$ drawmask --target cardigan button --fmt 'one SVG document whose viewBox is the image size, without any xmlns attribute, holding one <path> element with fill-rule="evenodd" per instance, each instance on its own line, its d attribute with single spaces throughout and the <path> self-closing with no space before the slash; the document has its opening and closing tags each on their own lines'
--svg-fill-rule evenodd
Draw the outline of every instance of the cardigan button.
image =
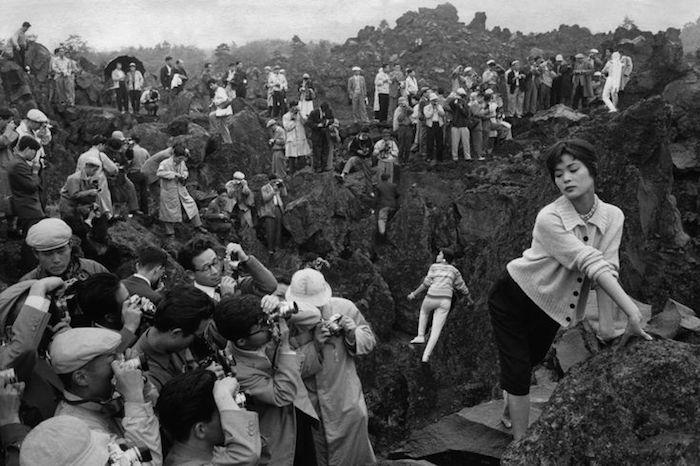
<svg viewBox="0 0 700 466">
<path fill-rule="evenodd" d="M 583 279 L 580 277 L 578 277 L 577 280 L 578 283 L 582 283 Z"/>
<path fill-rule="evenodd" d="M 584 242 L 587 242 L 589 238 L 587 237 L 589 236 L 584 236 L 583 239 Z"/>
<path fill-rule="evenodd" d="M 567 316 L 565 320 L 568 322 L 571 322 L 571 317 L 569 317 Z"/>
<path fill-rule="evenodd" d="M 573 304 L 571 304 L 568 306 L 572 309 L 575 309 L 576 305 L 572 303 Z"/>
<path fill-rule="evenodd" d="M 578 291 L 574 291 L 573 294 L 573 295 L 577 297 L 578 295 L 579 297 L 579 293 Z"/>
</svg>

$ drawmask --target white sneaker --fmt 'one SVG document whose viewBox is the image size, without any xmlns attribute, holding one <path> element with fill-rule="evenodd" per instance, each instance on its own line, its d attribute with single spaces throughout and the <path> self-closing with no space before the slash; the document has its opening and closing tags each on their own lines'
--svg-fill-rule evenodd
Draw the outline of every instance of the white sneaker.
<svg viewBox="0 0 700 466">
<path fill-rule="evenodd" d="M 423 336 L 417 336 L 411 340 L 410 343 L 411 344 L 421 344 L 425 343 L 425 337 Z"/>
</svg>

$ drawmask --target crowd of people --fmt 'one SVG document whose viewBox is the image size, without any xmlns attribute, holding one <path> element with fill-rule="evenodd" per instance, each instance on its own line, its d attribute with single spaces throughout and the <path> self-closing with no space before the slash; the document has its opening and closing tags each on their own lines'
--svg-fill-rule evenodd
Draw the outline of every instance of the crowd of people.
<svg viewBox="0 0 700 466">
<path fill-rule="evenodd" d="M 4 464 L 52 465 L 57 464 L 211 464 L 358 465 L 376 463 L 368 432 L 368 413 L 354 361 L 372 351 L 377 342 L 371 326 L 353 302 L 335 295 L 323 274 L 325 262 L 319 259 L 288 276 L 276 276 L 240 244 L 246 228 L 262 230 L 271 259 L 281 247 L 288 177 L 307 166 L 315 172 L 334 171 L 334 150 L 341 142 L 339 124 L 328 102 L 318 100 L 311 77 L 304 73 L 291 99 L 285 70 L 270 66 L 266 81 L 271 172 L 256 193 L 243 171 L 235 171 L 205 207 L 199 207 L 187 188 L 189 151 L 183 139 L 175 138 L 170 146 L 152 155 L 126 130 L 95 136 L 87 150 L 75 156 L 76 168 L 61 187 L 57 217 L 50 217 L 45 166 L 52 135 L 48 117 L 39 109 L 30 109 L 18 124 L 16 109 L 0 108 L 0 212 L 12 236 L 22 240 L 22 278 L 0 294 L 0 439 Z M 347 84 L 348 100 L 360 131 L 347 142 L 347 159 L 337 177 L 342 184 L 353 170 L 359 170 L 375 208 L 377 238 L 386 241 L 388 222 L 399 206 L 399 167 L 418 157 L 430 161 L 484 159 L 498 142 L 511 138 L 511 122 L 561 102 L 586 109 L 598 97 L 613 112 L 632 71 L 630 58 L 608 49 L 604 64 L 593 49 L 587 56 L 530 58 L 524 67 L 515 59 L 506 70 L 490 59 L 481 75 L 467 65 L 454 68 L 450 92 L 423 85 L 411 68 L 381 66 L 374 81 L 373 116 L 381 128 L 381 139 L 372 141 L 367 113 L 368 89 L 361 69 L 355 66 Z M 593 147 L 584 141 L 568 140 L 555 144 L 545 155 L 547 170 L 562 195 L 538 214 L 531 247 L 509 265 L 490 293 L 489 308 L 500 360 L 505 404 L 502 422 L 519 440 L 527 429 L 531 368 L 543 359 L 558 328 L 580 322 L 590 285 L 598 285 L 599 312 L 609 312 L 614 302 L 628 317 L 628 332 L 650 339 L 640 326 L 640 312 L 617 282 L 623 212 L 595 196 L 597 161 Z M 406 297 L 411 301 L 425 291 L 413 345 L 425 345 L 421 361 L 428 364 L 458 290 L 471 306 L 473 297 L 455 264 L 459 251 L 442 246 L 422 283 Z M 168 281 L 169 255 L 158 246 L 139 245 L 130 276 L 118 277 L 108 249 L 109 227 L 120 219 L 151 214 L 161 221 L 166 239 L 173 239 L 178 225 L 189 220 L 196 232 L 174 255 L 187 276 L 182 282 Z M 146 111 L 157 113 L 161 92 L 165 100 L 180 92 L 188 78 L 182 62 L 168 57 L 160 71 L 161 90 L 146 87 L 135 62 L 126 73 L 118 62 L 111 74 L 118 110 L 138 112 L 145 95 L 158 94 Z M 211 132 L 230 145 L 234 99 L 246 99 L 247 73 L 236 61 L 218 78 L 206 64 L 200 83 L 208 98 Z M 60 102 L 75 103 L 71 90 L 74 62 L 59 48 L 52 63 Z M 616 336 L 612 318 L 600 322 L 599 337 L 605 340 Z M 211 231 L 225 240 L 222 248 L 206 238 Z M 23 56 L 19 37 L 13 44 L 16 60 Z"/>
</svg>

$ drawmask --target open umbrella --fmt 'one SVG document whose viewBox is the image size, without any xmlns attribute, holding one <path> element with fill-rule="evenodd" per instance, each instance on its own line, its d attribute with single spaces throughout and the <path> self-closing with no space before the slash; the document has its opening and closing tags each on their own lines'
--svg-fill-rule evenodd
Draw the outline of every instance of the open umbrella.
<svg viewBox="0 0 700 466">
<path fill-rule="evenodd" d="M 145 68 L 142 62 L 137 58 L 125 55 L 123 55 L 115 58 L 106 65 L 104 71 L 104 76 L 106 81 L 110 81 L 112 72 L 116 67 L 116 63 L 121 63 L 124 73 L 128 72 L 130 63 L 135 63 L 137 68 L 145 77 Z"/>
</svg>

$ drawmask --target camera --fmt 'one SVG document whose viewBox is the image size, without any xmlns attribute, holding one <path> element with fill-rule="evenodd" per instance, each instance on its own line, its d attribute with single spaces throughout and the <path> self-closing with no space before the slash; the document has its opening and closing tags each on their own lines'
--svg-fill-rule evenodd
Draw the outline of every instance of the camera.
<svg viewBox="0 0 700 466">
<path fill-rule="evenodd" d="M 134 465 L 138 465 L 152 461 L 151 450 L 144 446 L 136 446 L 130 447 L 124 444 L 120 444 L 116 442 L 110 442 L 107 447 L 109 454 L 109 465 L 116 465 L 125 466 Z"/>
<path fill-rule="evenodd" d="M 342 318 L 342 314 L 335 314 L 325 321 L 324 320 L 324 324 L 329 331 L 331 336 L 337 336 L 341 334 L 344 328 L 340 325 L 340 321 Z"/>
<path fill-rule="evenodd" d="M 0 370 L 0 387 L 7 385 L 14 384 L 18 382 L 15 372 L 13 368 L 8 368 L 10 369 Z"/>
<path fill-rule="evenodd" d="M 122 368 L 127 369 L 135 370 L 148 371 L 149 369 L 147 361 L 145 355 L 140 355 L 132 359 L 124 360 L 121 364 Z"/>
<path fill-rule="evenodd" d="M 79 282 L 77 279 L 72 279 L 65 282 L 66 285 L 64 289 L 60 289 L 49 295 L 50 301 L 49 312 L 51 316 L 48 323 L 50 326 L 54 326 L 63 320 L 66 315 L 74 315 L 78 307 L 77 298 L 77 289 Z"/>
<path fill-rule="evenodd" d="M 147 298 L 136 295 L 132 295 L 129 299 L 129 304 L 137 304 L 140 309 L 142 313 L 142 319 L 149 321 L 153 321 L 155 314 L 156 306 Z"/>
<path fill-rule="evenodd" d="M 285 319 L 289 319 L 293 315 L 298 313 L 299 311 L 298 305 L 294 302 L 290 302 L 282 301 L 271 311 L 267 314 L 267 322 L 272 325 L 276 321 L 281 318 Z"/>
</svg>

